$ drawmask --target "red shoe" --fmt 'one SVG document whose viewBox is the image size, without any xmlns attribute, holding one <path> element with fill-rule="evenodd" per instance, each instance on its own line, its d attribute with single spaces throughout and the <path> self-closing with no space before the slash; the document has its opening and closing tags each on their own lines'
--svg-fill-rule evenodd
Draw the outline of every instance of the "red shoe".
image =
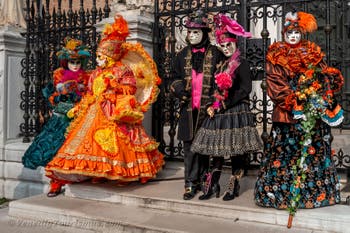
<svg viewBox="0 0 350 233">
<path fill-rule="evenodd" d="M 139 180 L 141 184 L 144 184 L 148 182 L 149 178 L 147 177 L 141 177 L 143 178 L 139 178 L 141 179 Z"/>
<path fill-rule="evenodd" d="M 62 194 L 62 188 L 63 184 L 59 182 L 52 180 L 51 179 L 50 186 L 50 190 L 47 194 L 48 197 L 54 197 L 60 194 L 61 192 Z"/>
</svg>

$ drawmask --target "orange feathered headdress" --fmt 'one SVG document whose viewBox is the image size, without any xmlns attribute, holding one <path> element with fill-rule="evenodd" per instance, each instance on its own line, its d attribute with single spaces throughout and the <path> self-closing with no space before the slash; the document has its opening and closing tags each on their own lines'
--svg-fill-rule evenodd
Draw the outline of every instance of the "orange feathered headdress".
<svg viewBox="0 0 350 233">
<path fill-rule="evenodd" d="M 121 56 L 122 51 L 121 50 L 121 44 L 123 44 L 126 40 L 126 39 L 129 34 L 128 24 L 126 20 L 121 16 L 120 15 L 116 15 L 114 19 L 115 19 L 114 23 L 112 25 L 108 24 L 106 24 L 104 29 L 102 33 L 102 38 L 98 46 L 97 51 L 115 60 L 118 60 Z"/>
<path fill-rule="evenodd" d="M 317 30 L 317 22 L 313 15 L 308 13 L 302 12 L 296 12 L 294 13 L 290 12 L 286 14 L 284 26 L 283 33 L 289 30 L 295 29 L 299 29 L 303 34 L 312 32 Z"/>
</svg>

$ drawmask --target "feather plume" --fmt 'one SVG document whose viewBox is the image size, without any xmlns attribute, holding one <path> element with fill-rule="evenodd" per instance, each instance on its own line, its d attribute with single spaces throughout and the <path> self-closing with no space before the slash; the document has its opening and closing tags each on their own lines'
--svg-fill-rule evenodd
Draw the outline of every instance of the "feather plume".
<svg viewBox="0 0 350 233">
<path fill-rule="evenodd" d="M 313 32 L 317 30 L 317 22 L 313 15 L 308 13 L 302 12 L 298 12 L 298 16 L 299 20 L 298 22 L 300 27 L 306 32 Z"/>
<path fill-rule="evenodd" d="M 104 30 L 103 29 L 102 41 L 113 40 L 121 41 L 125 41 L 127 36 L 129 35 L 128 23 L 127 22 L 122 16 L 116 14 L 114 23 L 112 25 L 108 24 L 106 24 Z"/>
</svg>

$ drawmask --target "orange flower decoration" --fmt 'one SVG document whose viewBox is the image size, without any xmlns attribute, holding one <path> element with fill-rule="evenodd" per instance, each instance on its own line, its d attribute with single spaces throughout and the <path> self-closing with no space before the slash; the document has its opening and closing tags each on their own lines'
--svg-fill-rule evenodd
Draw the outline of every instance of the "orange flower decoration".
<svg viewBox="0 0 350 233">
<path fill-rule="evenodd" d="M 66 46 L 66 49 L 70 50 L 74 50 L 79 46 L 81 45 L 81 41 L 80 40 L 70 39 L 67 41 L 65 48 Z"/>
<path fill-rule="evenodd" d="M 310 95 L 315 92 L 315 89 L 312 87 L 307 88 L 305 91 L 304 91 L 306 95 Z"/>
<path fill-rule="evenodd" d="M 317 201 L 321 202 L 321 201 L 325 200 L 326 194 L 325 193 L 321 193 L 317 198 Z"/>
<path fill-rule="evenodd" d="M 313 155 L 317 152 L 316 151 L 314 147 L 312 146 L 311 145 L 308 149 L 308 154 Z"/>
<path fill-rule="evenodd" d="M 279 168 L 281 164 L 279 160 L 275 160 L 273 163 L 274 167 Z"/>
<path fill-rule="evenodd" d="M 320 82 L 314 81 L 312 84 L 312 86 L 316 91 L 320 89 L 321 87 L 322 86 L 318 83 Z"/>
<path fill-rule="evenodd" d="M 298 104 L 294 105 L 293 110 L 298 111 L 303 111 L 304 109 L 303 105 L 302 104 L 298 105 L 296 105 Z"/>
<path fill-rule="evenodd" d="M 306 71 L 305 74 L 307 78 L 312 78 L 314 73 L 314 70 L 312 69 L 310 69 Z"/>
<path fill-rule="evenodd" d="M 298 97 L 299 100 L 305 100 L 306 99 L 306 95 L 303 93 L 301 93 Z"/>
<path fill-rule="evenodd" d="M 308 79 L 305 75 L 301 75 L 299 78 L 298 83 L 301 84 L 307 81 Z"/>
</svg>

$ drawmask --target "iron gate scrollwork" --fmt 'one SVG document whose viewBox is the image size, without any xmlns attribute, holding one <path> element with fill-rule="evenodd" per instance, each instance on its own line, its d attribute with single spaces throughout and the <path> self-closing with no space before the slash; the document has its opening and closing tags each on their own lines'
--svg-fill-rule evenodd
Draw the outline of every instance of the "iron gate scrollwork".
<svg viewBox="0 0 350 233">
<path fill-rule="evenodd" d="M 270 117 L 272 105 L 266 94 L 265 63 L 266 52 L 270 43 L 281 39 L 281 33 L 282 24 L 285 14 L 290 11 L 305 11 L 313 14 L 317 20 L 319 27 L 317 32 L 310 35 L 309 39 L 320 45 L 326 55 L 326 62 L 330 65 L 336 67 L 341 70 L 345 78 L 345 85 L 338 98 L 344 108 L 345 120 L 341 128 L 350 128 L 350 121 L 349 102 L 350 92 L 350 0 L 337 1 L 323 0 L 249 0 L 245 1 L 231 0 L 217 0 L 213 1 L 203 0 L 155 0 L 154 52 L 154 56 L 158 65 L 159 73 L 163 81 L 159 98 L 153 109 L 153 134 L 160 143 L 160 149 L 168 159 L 179 159 L 183 158 L 182 142 L 176 140 L 176 125 L 179 103 L 170 93 L 168 87 L 172 80 L 172 62 L 177 51 L 184 47 L 186 30 L 184 24 L 187 14 L 199 8 L 208 14 L 210 23 L 213 24 L 213 16 L 220 12 L 228 13 L 247 29 L 253 33 L 253 39 L 239 40 L 239 47 L 242 53 L 250 63 L 255 86 L 261 87 L 253 92 L 251 98 L 251 110 L 256 113 L 257 123 L 263 139 L 268 136 L 268 130 L 272 122 Z M 350 168 L 350 155 L 345 155 L 340 149 L 335 157 L 337 167 L 344 168 Z M 251 164 L 259 163 L 262 152 L 251 156 Z"/>
<path fill-rule="evenodd" d="M 62 0 L 55 1 L 52 3 L 48 0 L 44 1 L 40 0 L 26 0 L 25 18 L 27 25 L 26 32 L 22 35 L 26 38 L 25 57 L 22 61 L 22 76 L 24 79 L 25 90 L 21 92 L 21 108 L 24 112 L 24 121 L 20 126 L 20 131 L 23 137 L 23 142 L 29 142 L 31 137 L 35 136 L 41 130 L 40 117 L 39 113 L 44 113 L 45 120 L 49 117 L 47 107 L 41 93 L 42 88 L 45 87 L 51 78 L 53 70 L 57 68 L 58 64 L 56 52 L 62 48 L 63 44 L 63 39 L 67 36 L 73 37 L 82 40 L 91 49 L 92 59 L 88 66 L 92 69 L 95 65 L 95 53 L 99 36 L 94 25 L 103 19 L 109 17 L 110 8 L 107 0 L 105 0 L 105 4 L 103 9 L 96 7 L 96 0 L 92 0 L 92 8 L 88 10 L 84 9 L 84 1 L 80 0 L 79 4 L 73 5 L 73 0 L 68 0 L 68 8 L 62 9 Z"/>
</svg>

